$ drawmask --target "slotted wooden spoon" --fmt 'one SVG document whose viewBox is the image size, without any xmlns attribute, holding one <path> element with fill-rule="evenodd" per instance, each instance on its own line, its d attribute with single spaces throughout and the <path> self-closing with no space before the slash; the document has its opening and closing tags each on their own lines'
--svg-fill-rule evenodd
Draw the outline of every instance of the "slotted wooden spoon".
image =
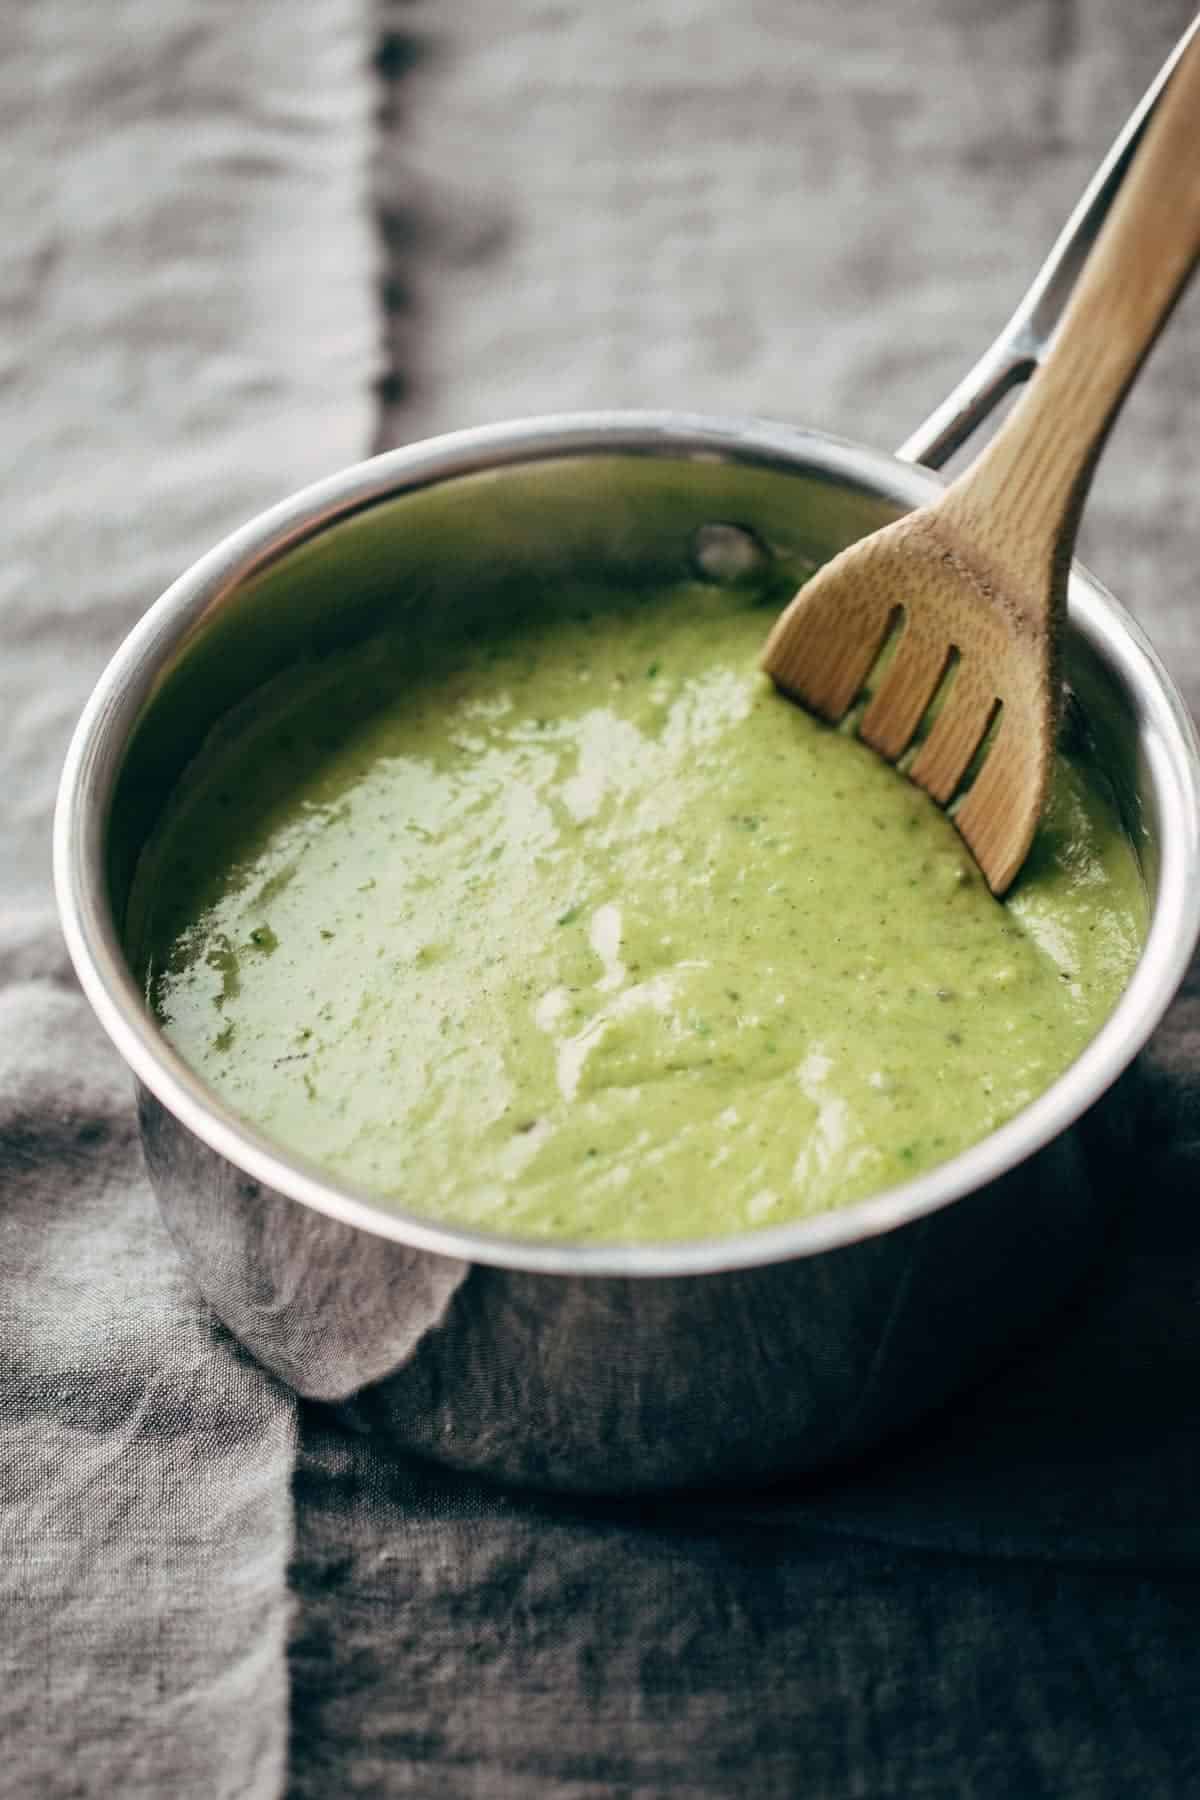
<svg viewBox="0 0 1200 1800">
<path fill-rule="evenodd" d="M 1072 551 L 1084 499 L 1104 441 L 1135 375 L 1200 255 L 1200 38 L 1193 36 L 1175 67 L 1066 308 L 1049 353 L 1021 399 L 984 452 L 936 500 L 842 552 L 810 580 L 781 615 L 763 648 L 762 665 L 782 690 L 830 721 L 840 720 L 861 694 L 886 642 L 896 640 L 860 721 L 859 735 L 891 762 L 909 749 L 939 687 L 941 706 L 906 773 L 944 806 L 954 798 L 989 731 L 995 729 L 978 773 L 953 816 L 994 893 L 1004 893 L 1026 856 L 1047 797 L 1061 702 L 1059 653 Z"/>
</svg>

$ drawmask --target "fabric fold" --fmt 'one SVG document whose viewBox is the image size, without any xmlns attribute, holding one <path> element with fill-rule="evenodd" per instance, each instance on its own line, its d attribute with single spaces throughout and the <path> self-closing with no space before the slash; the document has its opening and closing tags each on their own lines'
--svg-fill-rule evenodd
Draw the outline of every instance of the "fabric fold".
<svg viewBox="0 0 1200 1800">
<path fill-rule="evenodd" d="M 56 923 L 49 874 L 50 813 L 67 737 L 95 675 L 133 621 L 183 567 L 259 508 L 367 451 L 376 350 L 365 195 L 370 94 L 366 20 L 357 0 L 191 6 L 128 0 L 99 12 L 81 0 L 13 0 L 0 23 L 0 173 L 6 247 L 0 279 L 0 375 L 8 407 L 4 558 L 0 570 L 0 819 L 0 1794 L 18 1800 L 101 1795 L 274 1800 L 285 1780 L 294 1400 L 214 1322 L 159 1220 L 138 1144 L 131 1081 L 73 983 Z"/>
</svg>

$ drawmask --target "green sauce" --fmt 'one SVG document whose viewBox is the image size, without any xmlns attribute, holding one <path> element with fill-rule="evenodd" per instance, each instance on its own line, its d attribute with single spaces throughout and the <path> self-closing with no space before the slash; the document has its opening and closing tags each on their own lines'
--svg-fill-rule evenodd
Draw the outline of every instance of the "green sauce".
<svg viewBox="0 0 1200 1800">
<path fill-rule="evenodd" d="M 411 1211 L 507 1233 L 601 1241 L 734 1233 L 846 1203 L 942 1162 L 1010 1118 L 1067 1068 L 1111 1011 L 1135 964 L 1146 923 L 1136 862 L 1101 783 L 1072 758 L 1061 759 L 1053 803 L 1026 871 L 1005 906 L 992 899 L 947 817 L 871 752 L 780 698 L 755 668 L 766 616 L 743 599 L 697 583 L 639 605 L 581 592 L 571 615 L 426 654 L 385 638 L 295 670 L 198 759 L 143 861 L 134 908 L 148 995 L 171 1042 L 231 1106 L 286 1146 Z"/>
</svg>

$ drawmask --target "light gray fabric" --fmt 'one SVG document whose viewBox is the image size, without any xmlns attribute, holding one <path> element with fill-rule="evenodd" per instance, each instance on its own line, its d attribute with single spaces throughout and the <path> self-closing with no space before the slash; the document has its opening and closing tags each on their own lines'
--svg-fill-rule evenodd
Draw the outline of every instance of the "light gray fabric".
<svg viewBox="0 0 1200 1800">
<path fill-rule="evenodd" d="M 271 1797 L 283 1782 L 287 1717 L 285 1659 L 294 1403 L 215 1327 L 157 1218 L 136 1140 L 130 1081 L 70 979 L 53 911 L 49 874 L 49 814 L 67 736 L 92 681 L 125 630 L 178 570 L 253 511 L 366 449 L 373 359 L 369 226 L 362 205 L 368 103 L 363 20 L 355 0 L 257 5 L 11 0 L 0 16 L 0 376 L 4 405 L 4 554 L 0 562 L 0 1404 L 0 1794 L 22 1800 L 83 1796 Z"/>
</svg>

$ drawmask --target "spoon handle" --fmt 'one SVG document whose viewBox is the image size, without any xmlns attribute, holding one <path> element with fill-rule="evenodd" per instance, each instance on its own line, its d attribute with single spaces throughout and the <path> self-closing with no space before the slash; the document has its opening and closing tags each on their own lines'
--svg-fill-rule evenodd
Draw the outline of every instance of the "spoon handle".
<svg viewBox="0 0 1200 1800">
<path fill-rule="evenodd" d="M 1066 576 L 1081 508 L 1101 447 L 1136 374 L 1200 256 L 1200 39 L 1194 39 L 1182 55 L 1071 296 L 1045 362 L 991 443 L 934 505 L 952 534 L 960 529 L 993 565 L 999 589 L 1022 595 L 1022 604 L 1046 613 L 1065 603 Z"/>
<path fill-rule="evenodd" d="M 1071 214 L 1024 297 L 993 343 L 935 411 L 909 435 L 897 453 L 901 458 L 939 470 L 966 441 L 1012 388 L 1029 379 L 1045 358 L 1052 336 L 1089 252 L 1120 189 L 1173 70 L 1200 29 L 1199 15 L 1179 39 L 1119 134 Z"/>
</svg>

